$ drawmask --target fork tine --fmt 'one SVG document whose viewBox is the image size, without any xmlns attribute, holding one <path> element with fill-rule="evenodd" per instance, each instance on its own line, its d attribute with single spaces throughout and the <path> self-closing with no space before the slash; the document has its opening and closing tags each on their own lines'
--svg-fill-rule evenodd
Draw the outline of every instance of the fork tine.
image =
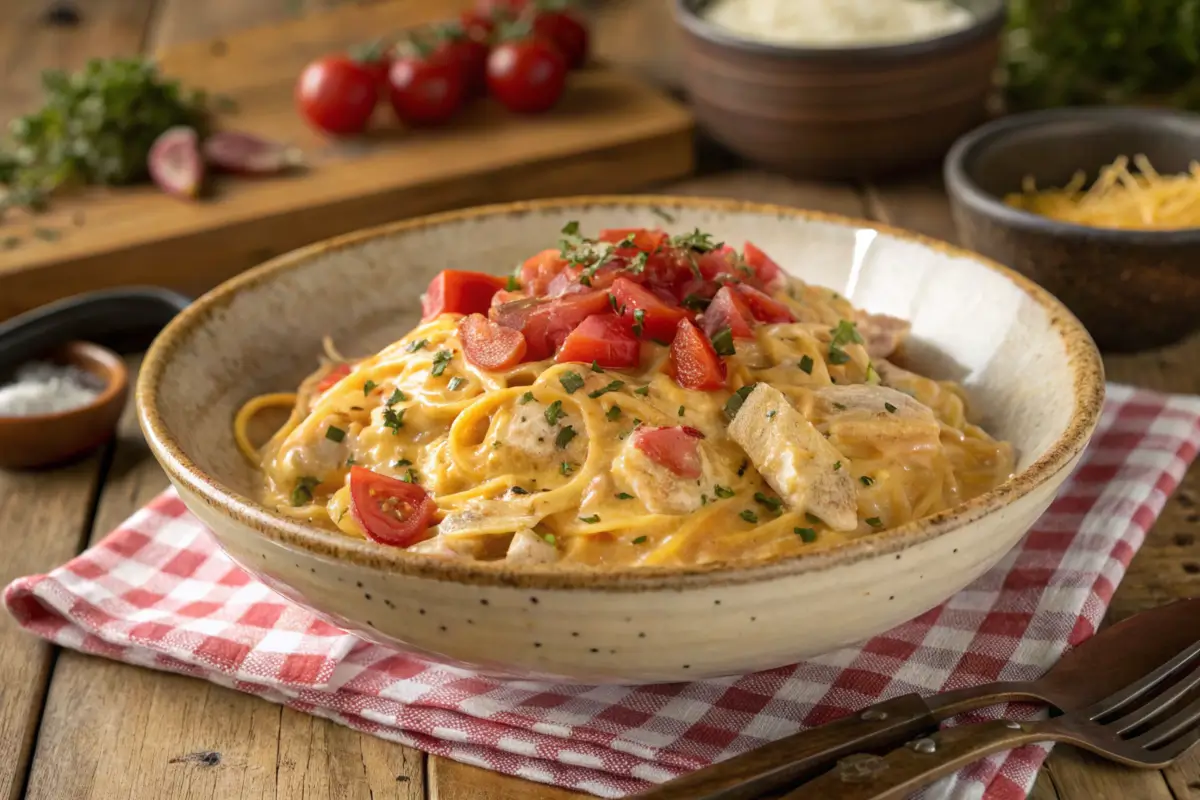
<svg viewBox="0 0 1200 800">
<path fill-rule="evenodd" d="M 1200 719 L 1200 698 L 1193 701 L 1180 711 L 1138 736 L 1128 741 L 1153 752 L 1160 743 L 1169 742 L 1195 725 Z"/>
<path fill-rule="evenodd" d="M 1200 642 L 1197 642 L 1140 680 L 1130 685 L 1123 690 L 1089 707 L 1084 713 L 1085 718 L 1095 721 L 1102 717 L 1122 709 L 1143 696 L 1167 678 L 1192 661 L 1200 654 Z"/>
<path fill-rule="evenodd" d="M 1153 751 L 1155 756 L 1164 760 L 1173 760 L 1195 745 L 1200 741 L 1200 728 L 1193 730 L 1173 741 L 1163 747 Z"/>
<path fill-rule="evenodd" d="M 1112 729 L 1123 735 L 1145 724 L 1183 699 L 1200 684 L 1200 666 L 1197 666 L 1187 675 L 1176 681 L 1160 694 L 1152 698 L 1142 706 L 1133 708 L 1130 712 L 1111 722 L 1105 723 L 1105 727 Z"/>
</svg>

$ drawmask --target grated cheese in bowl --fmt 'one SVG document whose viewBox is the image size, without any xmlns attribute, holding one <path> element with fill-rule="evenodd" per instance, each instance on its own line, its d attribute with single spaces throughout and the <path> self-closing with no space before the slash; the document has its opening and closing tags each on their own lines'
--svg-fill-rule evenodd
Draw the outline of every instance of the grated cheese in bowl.
<svg viewBox="0 0 1200 800">
<path fill-rule="evenodd" d="M 740 36 L 778 44 L 821 47 L 885 45 L 937 38 L 969 27 L 975 19 L 970 12 L 948 0 L 716 0 L 702 12 L 705 19 Z"/>
</svg>

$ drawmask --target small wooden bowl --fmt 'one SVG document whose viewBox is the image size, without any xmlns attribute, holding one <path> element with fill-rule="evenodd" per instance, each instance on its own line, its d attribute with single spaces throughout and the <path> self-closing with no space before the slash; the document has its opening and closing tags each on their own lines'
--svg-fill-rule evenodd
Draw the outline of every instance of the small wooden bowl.
<svg viewBox="0 0 1200 800">
<path fill-rule="evenodd" d="M 1153 348 L 1174 342 L 1200 328 L 1200 227 L 1169 231 L 1147 231 L 1097 228 L 1061 222 L 1006 205 L 1003 196 L 1021 190 L 1023 177 L 1032 176 L 1039 187 L 1065 186 L 1078 169 L 1092 177 L 1121 155 L 1145 154 L 1161 174 L 1186 172 L 1190 162 L 1200 156 L 1200 115 L 1162 110 L 1116 107 L 1059 109 L 1014 115 L 992 122 L 964 136 L 950 151 L 945 164 L 945 180 L 960 241 L 967 247 L 1022 272 L 1059 298 L 1084 324 L 1102 350 L 1116 352 Z"/>
<path fill-rule="evenodd" d="M 684 62 L 683 74 L 696 118 L 712 137 L 746 159 L 797 177 L 827 179 L 865 178 L 937 162 L 958 136 L 983 121 L 994 81 L 1007 7 L 1003 0 L 960 0 L 976 17 L 971 27 L 937 38 L 892 45 L 849 47 L 795 47 L 741 38 L 705 20 L 700 14 L 710 0 L 675 0 L 676 19 L 682 31 Z"/>
<path fill-rule="evenodd" d="M 17 469 L 49 466 L 83 455 L 106 441 L 111 437 L 123 409 L 128 389 L 128 371 L 121 357 L 107 349 L 87 342 L 71 342 L 45 356 L 45 360 L 59 364 L 76 366 L 101 380 L 105 388 L 90 404 L 63 412 L 31 416 L 0 416 L 0 468 Z"/>
</svg>

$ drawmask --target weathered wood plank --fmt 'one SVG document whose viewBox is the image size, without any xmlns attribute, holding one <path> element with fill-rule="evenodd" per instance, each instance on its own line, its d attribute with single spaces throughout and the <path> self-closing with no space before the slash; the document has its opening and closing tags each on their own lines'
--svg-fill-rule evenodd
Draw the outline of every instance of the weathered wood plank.
<svg viewBox="0 0 1200 800">
<path fill-rule="evenodd" d="M 1070 747 L 1060 746 L 1053 751 L 1048 767 L 1060 800 L 1172 800 L 1171 792 L 1161 772 L 1150 770 L 1137 770 L 1114 764 Z"/>
<path fill-rule="evenodd" d="M 572 800 L 589 796 L 503 775 L 469 765 L 442 758 L 430 757 L 428 761 L 429 789 L 429 800 Z"/>
<path fill-rule="evenodd" d="M 1048 770 L 1043 769 L 1038 775 L 1034 786 L 1029 796 L 1029 800 L 1061 800 L 1059 795 Z"/>
<path fill-rule="evenodd" d="M 53 673 L 29 782 L 28 800 L 107 800 L 118 797 L 134 800 L 188 799 L 305 800 L 420 800 L 424 795 L 421 757 L 418 753 L 205 681 L 142 669 L 70 652 L 63 652 Z M 122 420 L 119 440 L 97 510 L 91 538 L 96 541 L 168 485 L 164 474 L 151 456 L 138 429 L 131 404 Z"/>
</svg>

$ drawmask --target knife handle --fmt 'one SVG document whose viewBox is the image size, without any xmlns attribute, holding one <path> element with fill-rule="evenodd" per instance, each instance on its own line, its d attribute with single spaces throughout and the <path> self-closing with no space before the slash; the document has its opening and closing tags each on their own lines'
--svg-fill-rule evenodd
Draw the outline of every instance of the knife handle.
<svg viewBox="0 0 1200 800">
<path fill-rule="evenodd" d="M 829 724 L 795 734 L 689 774 L 633 796 L 628 800 L 748 800 L 797 782 L 831 768 L 838 759 L 857 752 L 872 751 L 886 752 L 924 732 L 936 728 L 937 722 L 925 700 L 916 694 L 909 694 L 880 703 Z"/>
<path fill-rule="evenodd" d="M 785 795 L 779 800 L 902 800 L 918 789 L 990 754 L 1055 737 L 1040 726 L 997 720 L 973 725 L 962 725 L 911 741 L 881 758 L 867 755 L 841 759 L 834 768 Z"/>
</svg>

